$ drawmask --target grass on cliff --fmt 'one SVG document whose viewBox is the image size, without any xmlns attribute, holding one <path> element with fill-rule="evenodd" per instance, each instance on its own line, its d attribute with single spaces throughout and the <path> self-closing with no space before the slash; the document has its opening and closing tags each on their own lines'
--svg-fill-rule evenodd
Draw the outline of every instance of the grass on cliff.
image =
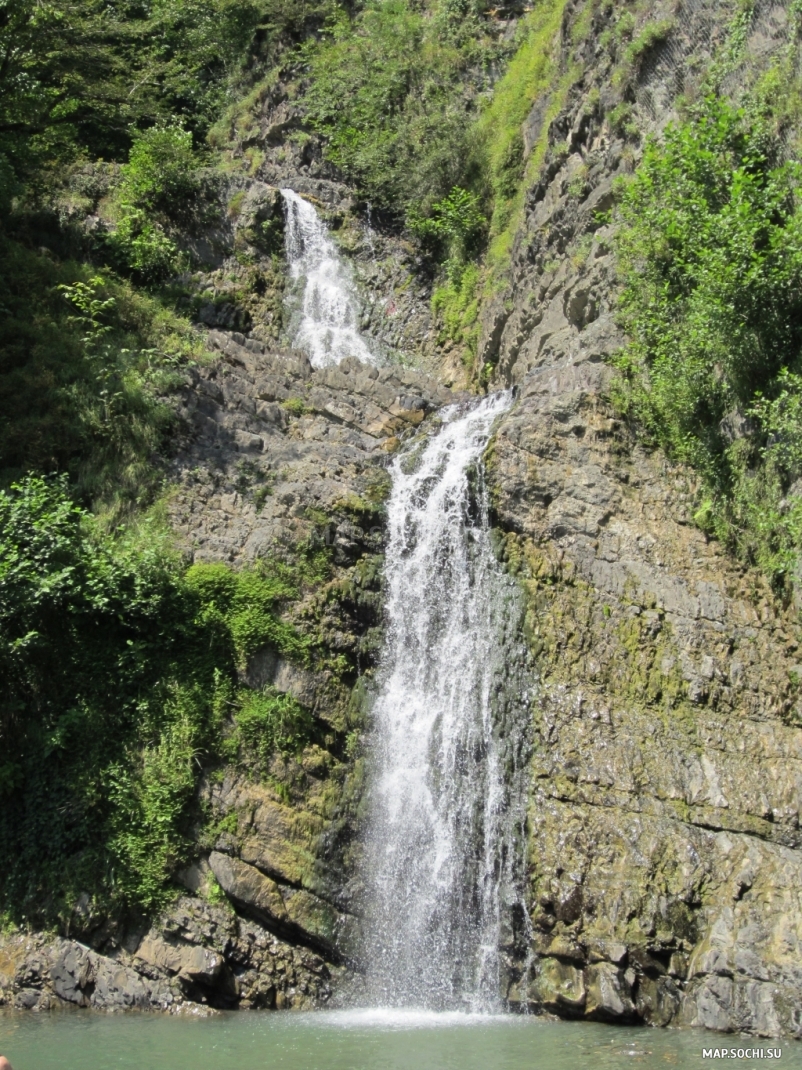
<svg viewBox="0 0 802 1070">
<path fill-rule="evenodd" d="M 464 346 L 467 361 L 473 361 L 478 340 L 478 317 L 480 305 L 498 289 L 508 265 L 513 239 L 521 220 L 525 193 L 537 176 L 546 154 L 549 124 L 559 110 L 576 73 L 573 69 L 558 79 L 554 46 L 566 6 L 565 0 L 545 0 L 525 17 L 518 32 L 517 48 L 474 121 L 469 136 L 472 147 L 473 169 L 462 179 L 473 186 L 487 214 L 483 270 L 475 263 L 448 274 L 434 290 L 432 305 L 442 324 L 442 335 Z M 542 101 L 541 125 L 527 154 L 522 128 L 536 102 Z"/>
<path fill-rule="evenodd" d="M 520 217 L 524 191 L 536 176 L 545 155 L 548 126 L 562 102 L 556 64 L 555 43 L 566 6 L 566 0 L 543 0 L 526 17 L 520 29 L 518 47 L 477 121 L 473 133 L 481 148 L 484 180 L 489 186 L 492 216 L 490 227 L 490 260 L 504 260 Z M 523 126 L 538 100 L 544 101 L 542 121 L 527 156 L 525 152 Z M 552 99 L 556 90 L 559 101 Z"/>
<path fill-rule="evenodd" d="M 686 121 L 671 126 L 661 140 L 649 140 L 635 176 L 623 189 L 618 212 L 617 254 L 622 285 L 621 319 L 631 341 L 615 362 L 621 374 L 615 389 L 615 401 L 670 455 L 695 467 L 705 486 L 696 521 L 788 589 L 795 579 L 802 538 L 802 167 L 796 162 L 784 162 L 770 115 L 756 107 L 747 113 L 713 96 L 700 104 Z"/>
<path fill-rule="evenodd" d="M 21 920 L 69 923 L 70 910 L 83 893 L 102 911 L 116 907 L 158 908 L 171 894 L 171 877 L 191 856 L 190 822 L 201 768 L 224 759 L 263 766 L 274 751 L 294 753 L 314 734 L 309 714 L 287 695 L 243 691 L 236 675 L 254 651 L 265 644 L 292 662 L 308 662 L 315 644 L 282 619 L 282 608 L 298 596 L 299 570 L 269 565 L 236 574 L 224 565 L 195 565 L 187 570 L 155 526 L 143 524 L 138 535 L 113 539 L 93 516 L 70 501 L 65 481 L 31 477 L 0 493 L 0 731 L 0 912 Z"/>
</svg>

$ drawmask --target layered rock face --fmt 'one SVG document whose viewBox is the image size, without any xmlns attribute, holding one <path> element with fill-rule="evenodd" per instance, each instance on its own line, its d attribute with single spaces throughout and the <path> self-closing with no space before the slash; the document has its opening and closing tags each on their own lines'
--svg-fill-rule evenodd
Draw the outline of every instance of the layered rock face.
<svg viewBox="0 0 802 1070">
<path fill-rule="evenodd" d="M 323 745 L 312 743 L 296 758 L 275 756 L 269 777 L 260 777 L 234 767 L 213 772 L 203 781 L 198 805 L 208 820 L 198 830 L 197 861 L 177 876 L 187 893 L 151 923 L 135 917 L 93 917 L 90 903 L 80 904 L 71 925 L 79 940 L 20 934 L 0 937 L 0 1004 L 39 1011 L 65 1004 L 107 1010 L 144 1009 L 197 1014 L 213 1008 L 295 1008 L 325 1005 L 351 965 L 358 922 L 352 856 L 363 776 L 363 760 L 342 750 L 342 738 L 363 728 L 364 688 L 323 666 L 313 669 L 291 663 L 267 646 L 256 652 L 242 672 L 243 685 L 288 693 L 312 713 Z M 383 541 L 382 502 L 389 484 L 386 465 L 403 435 L 425 430 L 437 409 L 459 397 L 423 373 L 395 367 L 378 370 L 349 359 L 338 367 L 314 371 L 303 353 L 270 350 L 255 338 L 213 329 L 208 342 L 219 357 L 196 369 L 181 399 L 182 436 L 173 459 L 174 489 L 169 501 L 172 524 L 188 555 L 196 561 L 250 564 L 265 557 L 290 559 L 324 550 L 331 565 L 330 578 L 290 610 L 300 630 L 314 629 L 326 650 L 366 670 L 374 662 L 381 628 L 380 565 Z"/>
<path fill-rule="evenodd" d="M 287 943 L 262 926 L 239 916 L 227 905 L 213 905 L 198 898 L 182 897 L 151 926 L 132 927 L 105 938 L 103 954 L 76 940 L 22 934 L 8 937 L 0 945 L 0 1000 L 15 1008 L 41 1011 L 70 1006 L 108 1011 L 149 1010 L 181 1014 L 209 1014 L 212 1007 L 259 1007 L 274 1008 L 321 1005 L 329 999 L 338 970 L 308 948 Z"/>
<path fill-rule="evenodd" d="M 798 728 L 798 628 L 793 613 L 777 605 L 760 577 L 738 569 L 689 522 L 689 478 L 630 444 L 597 395 L 602 380 L 593 370 L 577 368 L 531 384 L 497 436 L 492 467 L 506 559 L 529 593 L 528 631 L 541 676 L 530 822 L 531 909 L 537 965 L 530 990 L 510 995 L 560 1013 L 594 1018 L 702 1025 L 717 1029 L 798 1034 L 801 859 L 799 821 L 802 734 Z"/>
<path fill-rule="evenodd" d="M 485 317 L 480 361 L 497 361 L 497 376 L 519 387 L 518 403 L 502 422 L 489 461 L 506 560 L 529 592 L 528 631 L 541 676 L 530 820 L 531 911 L 536 962 L 529 985 L 511 990 L 509 999 L 569 1016 L 800 1036 L 802 838 L 799 828 L 802 740 L 800 729 L 797 611 L 777 604 L 761 577 L 740 568 L 692 524 L 693 478 L 634 443 L 605 399 L 611 373 L 604 360 L 623 343 L 614 322 L 615 282 L 608 228 L 597 215 L 611 207 L 614 178 L 633 166 L 632 152 L 600 116 L 609 72 L 589 64 L 589 73 L 549 129 L 550 150 L 540 182 L 530 191 L 513 258 L 509 288 Z M 672 116 L 672 99 L 699 77 L 688 57 L 714 54 L 727 35 L 719 12 L 702 3 L 686 6 L 670 31 L 644 61 L 630 95 L 633 120 L 644 130 L 657 129 Z M 743 62 L 758 62 L 785 40 L 785 6 L 765 3 L 756 11 Z M 563 55 L 571 56 L 570 20 L 563 28 Z"/>
<path fill-rule="evenodd" d="M 385 462 L 399 444 L 399 435 L 421 424 L 427 415 L 457 397 L 435 380 L 417 371 L 391 366 L 381 369 L 366 367 L 351 357 L 336 367 L 313 370 L 303 353 L 269 352 L 261 343 L 238 334 L 213 331 L 208 337 L 222 359 L 198 371 L 181 412 L 187 424 L 187 442 L 174 463 L 180 489 L 171 502 L 173 523 L 196 560 L 252 561 L 290 543 L 316 534 L 334 547 L 337 564 L 351 563 L 367 549 L 381 546 L 381 523 L 377 513 L 388 485 Z M 376 514 L 365 530 L 358 519 L 369 519 Z"/>
<path fill-rule="evenodd" d="M 382 504 L 390 484 L 386 467 L 402 436 L 426 430 L 437 409 L 459 397 L 423 373 L 394 367 L 372 369 L 349 357 L 337 367 L 313 370 L 304 354 L 267 352 L 261 344 L 233 333 L 211 332 L 209 338 L 222 357 L 200 371 L 185 397 L 186 444 L 175 460 L 176 489 L 171 501 L 172 524 L 194 560 L 251 564 L 262 558 L 300 560 L 323 551 L 332 569 L 328 581 L 310 583 L 308 595 L 288 611 L 299 630 L 313 633 L 330 658 L 314 668 L 294 664 L 267 647 L 257 650 L 242 671 L 242 683 L 256 691 L 266 686 L 290 695 L 314 715 L 322 745 L 309 745 L 297 761 L 277 758 L 274 772 L 284 789 L 230 770 L 205 782 L 201 800 L 220 832 L 200 853 L 209 858 L 190 878 L 193 891 L 203 890 L 209 871 L 239 912 L 281 936 L 324 955 L 330 963 L 345 963 L 352 957 L 356 910 L 352 852 L 363 773 L 357 750 L 343 752 L 342 740 L 363 730 L 366 699 L 365 683 L 378 653 L 382 628 L 381 561 L 384 534 Z M 351 677 L 333 671 L 332 659 L 344 659 L 353 667 Z"/>
</svg>

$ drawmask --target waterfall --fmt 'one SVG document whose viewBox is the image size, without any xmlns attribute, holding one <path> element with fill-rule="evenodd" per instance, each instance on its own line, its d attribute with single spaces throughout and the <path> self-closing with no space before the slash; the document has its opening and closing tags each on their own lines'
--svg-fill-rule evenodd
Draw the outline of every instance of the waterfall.
<svg viewBox="0 0 802 1070">
<path fill-rule="evenodd" d="M 455 406 L 443 412 L 441 430 L 393 463 L 386 565 L 388 630 L 374 709 L 370 811 L 365 846 L 366 925 L 365 958 L 369 999 L 382 1005 L 491 1010 L 502 1007 L 501 992 L 510 982 L 508 959 L 528 922 L 521 892 L 531 692 L 525 651 L 520 637 L 521 607 L 516 584 L 502 569 L 493 550 L 481 460 L 496 417 L 510 405 L 509 393 L 492 395 L 469 408 Z"/>
<path fill-rule="evenodd" d="M 314 368 L 337 364 L 347 356 L 354 356 L 364 363 L 377 364 L 378 360 L 374 348 L 358 330 L 359 312 L 358 294 L 352 273 L 341 257 L 312 205 L 290 189 L 282 189 L 286 219 L 286 246 L 290 277 L 295 284 L 289 296 L 290 318 L 289 335 L 294 346 L 307 352 Z"/>
</svg>

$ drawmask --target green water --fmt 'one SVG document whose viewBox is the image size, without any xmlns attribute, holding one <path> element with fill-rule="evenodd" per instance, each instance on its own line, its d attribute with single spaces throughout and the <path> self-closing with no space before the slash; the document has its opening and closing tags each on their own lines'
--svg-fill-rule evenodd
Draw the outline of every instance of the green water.
<svg viewBox="0 0 802 1070">
<path fill-rule="evenodd" d="M 729 1058 L 723 1065 L 749 1067 L 783 1066 L 784 1070 L 802 1070 L 802 1045 L 729 1037 L 694 1031 L 655 1030 L 553 1022 L 529 1018 L 381 1011 L 322 1012 L 304 1014 L 247 1012 L 197 1020 L 148 1015 L 111 1016 L 79 1011 L 48 1014 L 0 1014 L 0 1052 L 9 1057 L 15 1070 L 581 1070 L 715 1067 L 724 1061 L 701 1058 L 704 1047 L 783 1049 L 780 1059 Z"/>
</svg>

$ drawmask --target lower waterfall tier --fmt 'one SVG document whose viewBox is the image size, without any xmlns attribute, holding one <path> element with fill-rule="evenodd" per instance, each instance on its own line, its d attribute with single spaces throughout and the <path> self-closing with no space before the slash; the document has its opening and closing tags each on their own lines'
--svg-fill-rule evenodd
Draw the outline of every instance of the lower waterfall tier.
<svg viewBox="0 0 802 1070">
<path fill-rule="evenodd" d="M 526 930 L 511 935 L 516 905 L 519 925 L 526 916 L 523 894 L 525 816 L 531 693 L 509 678 L 508 661 L 521 646 L 521 593 L 500 568 L 492 546 L 481 460 L 495 422 L 511 403 L 511 394 L 498 394 L 466 408 L 442 412 L 443 426 L 394 461 L 388 510 L 389 536 L 386 551 L 386 640 L 379 667 L 377 698 L 371 716 L 367 825 L 363 858 L 367 924 L 364 954 L 369 1002 L 492 1010 L 500 1006 L 509 983 L 502 965 L 502 943 L 526 945 Z"/>
</svg>

